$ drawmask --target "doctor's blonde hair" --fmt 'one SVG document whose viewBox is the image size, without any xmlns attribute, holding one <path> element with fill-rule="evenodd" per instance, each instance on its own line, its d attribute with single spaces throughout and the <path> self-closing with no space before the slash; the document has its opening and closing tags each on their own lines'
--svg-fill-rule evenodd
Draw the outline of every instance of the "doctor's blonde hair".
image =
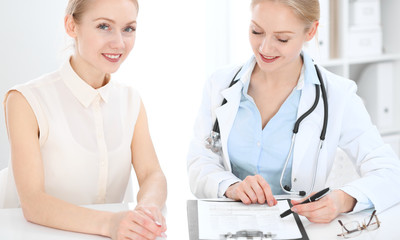
<svg viewBox="0 0 400 240">
<path fill-rule="evenodd" d="M 69 0 L 68 3 L 66 10 L 66 14 L 72 16 L 75 22 L 79 24 L 80 21 L 84 12 L 88 9 L 91 2 L 96 1 L 94 0 Z M 137 10 L 139 10 L 138 0 L 132 0 L 132 1 L 135 5 Z"/>
<path fill-rule="evenodd" d="M 310 28 L 313 22 L 318 21 L 319 21 L 320 17 L 320 7 L 319 0 L 252 0 L 251 3 L 251 8 L 254 8 L 257 4 L 261 2 L 268 1 L 280 3 L 285 5 L 291 8 L 296 15 L 301 19 L 303 20 L 306 25 L 306 30 L 307 32 Z"/>
</svg>

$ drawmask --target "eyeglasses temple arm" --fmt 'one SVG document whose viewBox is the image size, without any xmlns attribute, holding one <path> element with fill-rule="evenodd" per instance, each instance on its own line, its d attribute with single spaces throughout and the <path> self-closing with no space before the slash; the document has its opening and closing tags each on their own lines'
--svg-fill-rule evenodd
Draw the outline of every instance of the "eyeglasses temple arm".
<svg viewBox="0 0 400 240">
<path fill-rule="evenodd" d="M 375 216 L 376 210 L 374 210 L 373 213 L 372 213 L 370 218 L 366 226 L 369 226 L 374 216 Z"/>
</svg>

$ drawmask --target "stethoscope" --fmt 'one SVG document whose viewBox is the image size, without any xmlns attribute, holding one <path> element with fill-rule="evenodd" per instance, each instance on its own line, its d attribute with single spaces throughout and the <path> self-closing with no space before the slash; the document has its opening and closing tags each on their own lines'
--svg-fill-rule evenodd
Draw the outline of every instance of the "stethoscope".
<svg viewBox="0 0 400 240">
<path fill-rule="evenodd" d="M 316 93 L 315 100 L 313 104 L 310 109 L 297 119 L 294 126 L 293 131 L 289 152 L 284 165 L 280 178 L 280 185 L 282 189 L 285 193 L 299 195 L 304 197 L 307 193 L 311 193 L 315 185 L 316 175 L 318 167 L 319 159 L 320 152 L 322 148 L 326 133 L 328 118 L 328 107 L 326 90 L 322 78 L 320 71 L 317 65 L 314 64 L 318 78 L 320 83 L 320 87 L 322 94 L 324 110 L 324 114 L 323 125 L 320 136 L 319 146 L 318 146 L 316 162 L 313 174 L 312 184 L 307 192 L 303 191 L 292 191 L 291 187 L 287 185 L 283 186 L 283 178 L 285 174 L 288 163 L 292 155 L 294 145 L 297 133 L 298 133 L 300 123 L 309 115 L 314 111 L 318 104 L 320 96 L 320 91 L 318 85 L 315 85 L 315 89 Z M 213 129 L 208 137 L 206 138 L 205 143 L 206 148 L 217 154 L 222 155 L 222 146 L 220 136 L 220 132 L 218 120 L 216 119 L 213 126 Z M 234 76 L 230 83 L 229 88 L 240 80 L 235 78 L 241 70 L 241 67 Z M 221 107 L 228 102 L 224 97 Z"/>
</svg>

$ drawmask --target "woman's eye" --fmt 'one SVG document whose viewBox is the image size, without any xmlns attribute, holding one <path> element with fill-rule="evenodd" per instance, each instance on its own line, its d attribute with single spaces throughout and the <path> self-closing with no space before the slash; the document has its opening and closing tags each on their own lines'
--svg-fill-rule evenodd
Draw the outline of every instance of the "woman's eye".
<svg viewBox="0 0 400 240">
<path fill-rule="evenodd" d="M 278 39 L 279 42 L 286 43 L 290 40 L 287 39 Z"/>
<path fill-rule="evenodd" d="M 100 24 L 96 27 L 102 30 L 109 30 L 110 26 L 109 28 L 109 25 L 105 24 Z"/>
<path fill-rule="evenodd" d="M 254 30 L 252 30 L 252 34 L 258 35 L 261 34 L 261 33 Z"/>
<path fill-rule="evenodd" d="M 136 31 L 136 28 L 131 26 L 127 27 L 123 30 L 126 32 L 132 32 Z"/>
</svg>

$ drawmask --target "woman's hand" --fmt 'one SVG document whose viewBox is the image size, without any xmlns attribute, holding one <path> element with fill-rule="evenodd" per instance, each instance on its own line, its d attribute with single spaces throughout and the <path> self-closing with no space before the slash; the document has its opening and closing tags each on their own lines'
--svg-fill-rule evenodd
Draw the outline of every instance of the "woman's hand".
<svg viewBox="0 0 400 240">
<path fill-rule="evenodd" d="M 166 224 L 165 219 L 162 215 L 158 207 L 151 205 L 138 204 L 134 210 L 130 211 L 115 213 L 111 220 L 110 235 L 113 240 L 131 239 L 132 240 L 153 240 L 159 237 L 166 237 L 165 233 L 166 229 Z"/>
<path fill-rule="evenodd" d="M 258 175 L 253 176 L 247 176 L 243 181 L 235 183 L 228 188 L 225 193 L 226 196 L 234 200 L 239 200 L 246 204 L 257 203 L 262 204 L 267 202 L 269 206 L 273 206 L 277 204 L 277 202 L 272 193 L 269 185 L 262 176 Z"/>
<path fill-rule="evenodd" d="M 321 223 L 328 223 L 335 219 L 339 214 L 347 212 L 352 211 L 357 201 L 352 197 L 343 191 L 341 190 L 335 190 L 330 193 L 317 201 L 305 204 L 299 204 L 299 203 L 313 195 L 314 193 L 307 197 L 301 200 L 297 201 L 293 200 L 291 201 L 294 206 L 292 207 L 292 211 L 306 217 L 310 222 Z"/>
<path fill-rule="evenodd" d="M 161 233 L 164 233 L 167 229 L 166 222 L 164 217 L 161 212 L 161 211 L 156 205 L 152 204 L 143 204 L 139 203 L 136 207 L 135 210 L 137 210 L 143 212 L 155 222 L 157 226 L 161 227 Z M 166 234 L 162 234 L 160 235 L 164 235 Z"/>
</svg>

